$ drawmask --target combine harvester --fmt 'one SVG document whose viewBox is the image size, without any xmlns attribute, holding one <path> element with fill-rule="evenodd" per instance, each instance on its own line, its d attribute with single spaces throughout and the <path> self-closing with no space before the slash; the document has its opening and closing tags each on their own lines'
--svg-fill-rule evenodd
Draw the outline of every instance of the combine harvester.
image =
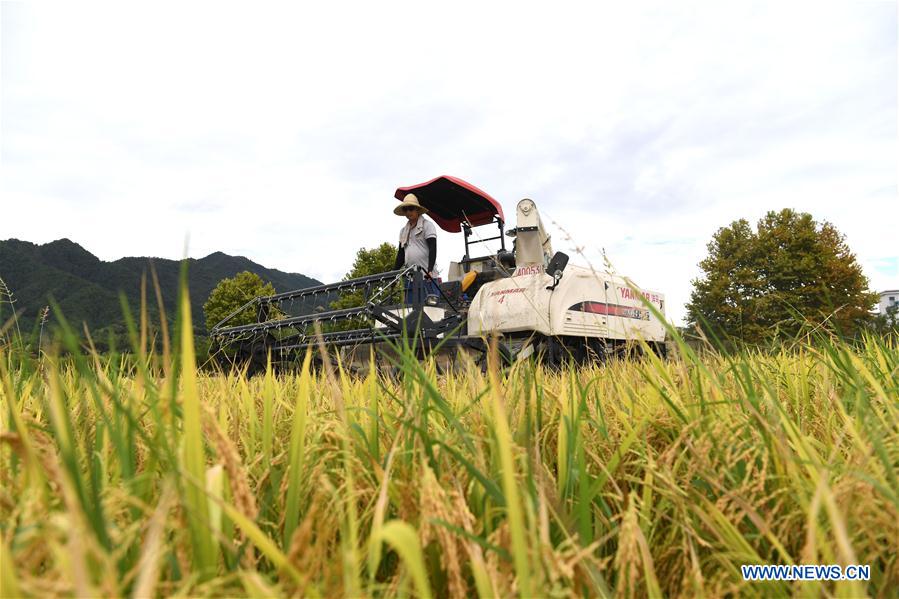
<svg viewBox="0 0 899 599">
<path fill-rule="evenodd" d="M 441 365 L 447 366 L 464 353 L 483 363 L 490 336 L 498 336 L 501 355 L 508 360 L 535 356 L 551 366 L 567 361 L 602 361 L 608 356 L 636 348 L 634 342 L 642 338 L 656 353 L 664 354 L 665 327 L 647 307 L 647 301 L 664 315 L 664 294 L 637 288 L 618 275 L 568 264 L 568 255 L 553 250 L 534 201 L 525 198 L 516 205 L 516 226 L 506 231 L 502 206 L 486 193 L 459 178 L 442 176 L 425 183 L 395 190 L 398 200 L 413 192 L 436 224 L 448 233 L 463 233 L 465 253 L 460 260 L 451 262 L 446 280 L 430 286 L 426 273 L 416 266 L 365 277 L 256 298 L 216 325 L 211 332 L 214 351 L 223 365 L 248 363 L 251 374 L 265 367 L 268 354 L 276 364 L 289 365 L 301 358 L 307 349 L 321 342 L 328 348 L 342 348 L 346 362 L 367 361 L 372 343 L 382 351 L 407 338 L 422 356 L 435 352 Z M 298 301 L 306 305 L 352 291 L 361 292 L 361 307 L 290 314 L 290 305 Z M 501 248 L 494 254 L 472 257 L 474 245 L 498 240 Z M 232 327 L 228 324 L 248 309 L 257 314 L 256 323 Z M 498 233 L 482 237 L 474 230 L 497 226 Z M 341 322 L 354 323 L 356 328 L 336 330 Z M 505 237 L 513 238 L 512 250 L 506 250 Z M 316 335 L 316 321 L 324 332 Z"/>
</svg>

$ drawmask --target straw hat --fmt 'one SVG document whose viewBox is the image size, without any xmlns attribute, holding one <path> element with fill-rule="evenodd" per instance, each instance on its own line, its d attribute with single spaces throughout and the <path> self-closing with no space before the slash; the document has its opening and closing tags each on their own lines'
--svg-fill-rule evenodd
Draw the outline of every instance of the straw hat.
<svg viewBox="0 0 899 599">
<path fill-rule="evenodd" d="M 403 211 L 405 207 L 413 207 L 418 208 L 421 214 L 427 213 L 428 211 L 425 207 L 421 206 L 416 196 L 410 193 L 405 195 L 403 201 L 394 208 L 394 215 L 403 216 Z"/>
</svg>

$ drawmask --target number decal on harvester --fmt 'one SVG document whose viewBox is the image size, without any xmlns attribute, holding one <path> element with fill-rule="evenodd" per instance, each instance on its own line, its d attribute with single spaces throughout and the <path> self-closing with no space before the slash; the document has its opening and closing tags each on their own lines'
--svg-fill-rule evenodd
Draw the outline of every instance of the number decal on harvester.
<svg viewBox="0 0 899 599">
<path fill-rule="evenodd" d="M 526 275 L 530 275 L 541 274 L 543 271 L 543 267 L 538 265 L 529 265 L 527 266 L 521 266 L 517 268 L 513 275 L 514 277 Z"/>
</svg>

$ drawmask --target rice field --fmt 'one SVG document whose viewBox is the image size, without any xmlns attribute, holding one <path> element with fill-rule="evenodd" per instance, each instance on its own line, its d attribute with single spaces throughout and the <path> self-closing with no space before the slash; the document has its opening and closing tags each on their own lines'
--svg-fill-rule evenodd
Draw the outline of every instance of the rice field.
<svg viewBox="0 0 899 599">
<path fill-rule="evenodd" d="M 774 352 L 697 353 L 678 339 L 678 355 L 555 372 L 527 362 L 483 374 L 476 368 L 445 374 L 405 352 L 394 375 L 349 373 L 339 362 L 313 371 L 308 361 L 295 372 L 252 377 L 198 370 L 189 326 L 151 355 L 146 325 L 131 328 L 136 357 L 53 357 L 61 347 L 78 347 L 71 330 L 39 363 L 16 356 L 8 345 L 0 349 L 0 596 L 162 596 L 545 597 L 898 596 L 899 570 L 899 355 L 895 342 L 869 338 L 856 347 L 822 338 Z M 870 581 L 745 582 L 741 564 L 870 564 Z"/>
</svg>

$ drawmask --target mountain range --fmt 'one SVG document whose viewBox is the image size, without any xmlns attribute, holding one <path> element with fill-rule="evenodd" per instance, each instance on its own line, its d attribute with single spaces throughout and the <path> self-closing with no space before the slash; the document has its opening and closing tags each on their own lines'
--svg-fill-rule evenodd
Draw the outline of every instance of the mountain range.
<svg viewBox="0 0 899 599">
<path fill-rule="evenodd" d="M 15 239 L 0 240 L 0 277 L 12 296 L 22 332 L 32 329 L 44 307 L 50 304 L 51 297 L 58 303 L 66 319 L 80 330 L 82 321 L 93 331 L 109 329 L 121 333 L 124 329 L 124 319 L 119 297 L 123 291 L 134 313 L 140 308 L 141 278 L 146 274 L 148 308 L 151 314 L 159 314 L 150 271 L 151 262 L 156 271 L 168 319 L 172 319 L 175 312 L 181 261 L 146 257 L 126 257 L 110 262 L 102 261 L 77 243 L 65 238 L 41 245 Z M 218 282 L 243 271 L 254 272 L 280 292 L 321 284 L 318 280 L 296 273 L 290 273 L 264 267 L 245 257 L 216 252 L 200 259 L 187 258 L 188 280 L 195 333 L 206 334 L 202 306 Z M 9 296 L 5 297 L 0 284 L 0 328 L 11 315 Z"/>
</svg>

